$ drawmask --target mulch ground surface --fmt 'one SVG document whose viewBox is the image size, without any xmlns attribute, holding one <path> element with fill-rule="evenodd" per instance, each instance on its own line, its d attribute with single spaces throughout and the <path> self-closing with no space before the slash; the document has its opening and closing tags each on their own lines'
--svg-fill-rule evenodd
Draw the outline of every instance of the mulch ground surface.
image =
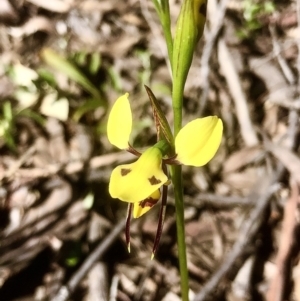
<svg viewBox="0 0 300 301">
<path fill-rule="evenodd" d="M 150 105 L 144 85 L 150 86 L 162 106 L 167 118 L 172 125 L 171 87 L 166 46 L 154 7 L 150 0 L 83 0 L 0 0 L 0 300 L 64 300 L 173 301 L 180 300 L 180 287 L 174 197 L 170 186 L 165 224 L 155 260 L 150 259 L 158 221 L 159 204 L 147 214 L 131 223 L 131 253 L 127 251 L 124 232 L 127 205 L 111 198 L 108 191 L 110 173 L 119 163 L 132 162 L 134 155 L 118 150 L 109 144 L 105 132 L 109 109 L 118 96 L 129 91 L 134 118 L 133 144 L 139 151 L 156 142 L 156 134 Z M 184 103 L 183 124 L 199 116 L 218 115 L 224 122 L 224 134 L 221 146 L 215 157 L 207 166 L 200 168 L 183 167 L 186 237 L 190 292 L 190 300 L 227 300 L 231 301 L 262 300 L 300 300 L 299 223 L 300 183 L 299 133 L 300 85 L 300 1 L 262 1 L 209 0 L 206 31 L 197 48 L 186 86 Z M 171 16 L 173 28 L 180 9 L 180 1 L 170 0 Z M 84 81 L 69 73 L 62 67 L 68 61 L 84 77 Z M 63 60 L 56 67 L 44 58 L 50 50 Z"/>
</svg>

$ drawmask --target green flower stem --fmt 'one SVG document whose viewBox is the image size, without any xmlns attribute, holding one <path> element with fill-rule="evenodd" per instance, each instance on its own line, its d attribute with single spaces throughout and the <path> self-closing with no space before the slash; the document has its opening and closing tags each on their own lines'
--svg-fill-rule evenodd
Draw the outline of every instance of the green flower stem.
<svg viewBox="0 0 300 301">
<path fill-rule="evenodd" d="M 183 101 L 183 97 L 184 85 L 180 82 L 177 83 L 179 84 L 175 84 L 173 81 L 172 96 L 172 103 L 174 118 L 174 137 L 176 137 L 182 126 L 182 113 Z"/>
<path fill-rule="evenodd" d="M 172 102 L 174 117 L 174 135 L 175 139 L 181 129 L 182 125 L 183 93 L 186 80 L 192 62 L 194 50 L 198 40 L 199 34 L 198 22 L 202 26 L 205 20 L 199 19 L 198 14 L 198 8 L 195 12 L 195 4 L 203 4 L 202 0 L 196 2 L 193 0 L 184 0 L 181 9 L 177 22 L 175 34 L 171 50 L 170 43 L 171 38 L 168 35 L 168 30 L 169 26 L 166 26 L 167 23 L 163 24 L 164 32 L 166 39 L 168 50 L 168 52 L 171 63 L 173 79 L 172 88 Z M 176 213 L 177 236 L 178 252 L 181 282 L 182 301 L 188 301 L 189 282 L 186 253 L 185 233 L 184 210 L 183 196 L 182 173 L 181 166 L 172 166 L 171 171 L 172 181 L 174 189 Z M 168 18 L 164 18 L 165 22 Z"/>
<path fill-rule="evenodd" d="M 189 289 L 189 281 L 187 265 L 186 249 L 185 234 L 184 207 L 183 198 L 182 175 L 181 166 L 171 166 L 171 171 L 172 181 L 174 188 L 176 215 L 177 237 L 178 253 L 179 263 L 181 283 L 181 287 L 182 301 L 189 301 L 188 295 Z"/>
<path fill-rule="evenodd" d="M 172 166 L 171 168 L 172 184 L 173 182 L 175 200 L 176 216 L 177 237 L 178 253 L 180 273 L 181 283 L 182 301 L 189 301 L 188 295 L 189 289 L 189 279 L 187 265 L 185 233 L 184 209 L 183 194 L 182 175 L 182 171 L 181 166 Z M 184 84 L 178 83 L 180 84 L 175 86 L 173 81 L 172 99 L 173 103 L 174 121 L 174 136 L 175 138 L 182 126 L 182 102 L 183 98 Z"/>
</svg>

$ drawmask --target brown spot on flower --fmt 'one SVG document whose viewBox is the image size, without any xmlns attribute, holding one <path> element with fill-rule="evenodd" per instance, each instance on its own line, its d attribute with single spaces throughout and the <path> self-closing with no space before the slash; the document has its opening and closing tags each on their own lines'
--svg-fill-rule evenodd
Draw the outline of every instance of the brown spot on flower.
<svg viewBox="0 0 300 301">
<path fill-rule="evenodd" d="M 121 176 L 126 176 L 127 174 L 131 172 L 131 169 L 127 169 L 123 168 L 121 170 Z"/>
<path fill-rule="evenodd" d="M 203 2 L 199 8 L 199 13 L 203 15 L 205 18 L 206 16 L 207 5 L 206 2 L 204 4 Z"/>
<path fill-rule="evenodd" d="M 151 198 L 148 198 L 140 202 L 139 205 L 142 208 L 149 207 L 151 208 L 160 200 L 154 199 L 150 197 Z"/>
<path fill-rule="evenodd" d="M 151 185 L 155 185 L 161 183 L 161 180 L 160 180 L 156 178 L 155 177 L 155 176 L 150 177 L 152 178 L 148 178 L 149 181 Z"/>
</svg>

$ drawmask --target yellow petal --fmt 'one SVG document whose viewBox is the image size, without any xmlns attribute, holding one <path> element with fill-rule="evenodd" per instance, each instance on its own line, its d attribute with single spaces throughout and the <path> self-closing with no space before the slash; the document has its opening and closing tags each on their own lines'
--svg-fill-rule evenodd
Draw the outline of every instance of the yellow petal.
<svg viewBox="0 0 300 301">
<path fill-rule="evenodd" d="M 125 93 L 125 94 L 118 98 L 113 106 L 109 115 L 107 126 L 107 133 L 108 139 L 111 144 L 121 149 L 126 149 L 128 146 L 129 138 L 131 133 L 132 127 L 132 114 L 128 97 L 129 93 Z"/>
<path fill-rule="evenodd" d="M 200 118 L 192 121 L 182 128 L 178 134 L 175 139 L 175 150 L 177 154 L 176 160 L 180 162 L 185 165 L 198 166 L 202 166 L 209 162 L 213 157 L 217 151 L 221 142 L 223 129 L 223 125 L 222 120 L 215 116 L 208 116 L 210 117 Z"/>
<path fill-rule="evenodd" d="M 155 192 L 150 195 L 147 199 L 143 201 L 138 203 L 134 203 L 133 213 L 133 217 L 135 218 L 139 218 L 140 217 L 146 213 L 157 203 L 160 198 L 161 195 L 160 190 L 156 190 Z"/>
<path fill-rule="evenodd" d="M 144 152 L 137 161 L 131 164 L 120 165 L 113 170 L 110 178 L 109 189 L 110 195 L 114 198 L 118 198 L 123 201 L 131 203 L 139 202 L 147 198 L 169 180 L 161 169 L 162 156 L 161 151 L 155 147 L 151 147 Z"/>
</svg>

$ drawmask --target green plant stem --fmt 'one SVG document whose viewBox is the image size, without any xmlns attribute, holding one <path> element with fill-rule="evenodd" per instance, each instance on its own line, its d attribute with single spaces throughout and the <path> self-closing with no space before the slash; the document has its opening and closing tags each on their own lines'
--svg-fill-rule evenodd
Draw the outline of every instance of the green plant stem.
<svg viewBox="0 0 300 301">
<path fill-rule="evenodd" d="M 183 93 L 184 87 L 183 85 L 179 80 L 178 83 L 174 83 L 174 80 L 173 82 L 172 99 L 172 103 L 174 119 L 174 137 L 176 137 L 182 126 L 182 121 Z"/>
<path fill-rule="evenodd" d="M 189 281 L 187 265 L 186 249 L 185 234 L 184 207 L 183 198 L 182 175 L 181 166 L 172 166 L 171 169 L 172 180 L 174 188 L 176 215 L 177 238 L 178 252 L 179 263 L 181 283 L 181 287 L 182 301 L 189 301 L 188 295 L 189 289 Z"/>
<path fill-rule="evenodd" d="M 182 175 L 182 171 L 181 166 L 172 166 L 171 168 L 172 184 L 173 182 L 175 200 L 176 216 L 177 237 L 178 253 L 180 273 L 181 285 L 182 301 L 189 301 L 188 295 L 189 289 L 189 281 L 187 265 L 185 233 L 184 209 L 183 194 Z M 182 108 L 184 85 L 182 82 L 177 85 L 176 86 L 173 81 L 172 97 L 174 117 L 174 136 L 175 138 L 182 126 Z"/>
<path fill-rule="evenodd" d="M 170 56 L 170 61 L 172 61 L 172 72 L 173 76 L 172 95 L 172 102 L 174 121 L 174 136 L 175 140 L 182 126 L 183 93 L 183 92 L 193 53 L 190 48 L 192 44 L 185 37 L 186 31 L 190 35 L 191 30 L 186 30 L 190 22 L 186 23 L 186 17 L 184 17 L 185 12 L 192 7 L 185 0 L 177 22 L 176 31 L 172 52 L 172 56 Z M 172 166 L 171 171 L 172 181 L 174 189 L 176 216 L 177 237 L 178 253 L 180 273 L 181 283 L 181 295 L 182 301 L 189 301 L 188 292 L 189 294 L 189 278 L 187 266 L 186 246 L 185 237 L 184 205 L 183 195 L 182 174 L 181 166 Z"/>
</svg>

